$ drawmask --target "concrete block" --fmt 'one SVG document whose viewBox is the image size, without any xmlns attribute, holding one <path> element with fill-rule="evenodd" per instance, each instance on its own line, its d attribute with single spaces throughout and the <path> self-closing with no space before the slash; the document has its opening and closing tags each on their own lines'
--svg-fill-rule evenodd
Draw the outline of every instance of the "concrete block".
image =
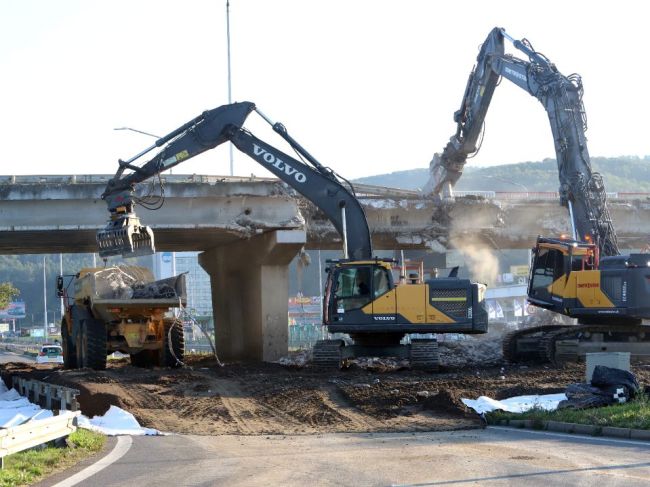
<svg viewBox="0 0 650 487">
<path fill-rule="evenodd" d="M 630 438 L 632 439 L 650 441 L 650 430 L 631 429 L 630 432 Z"/>
<path fill-rule="evenodd" d="M 630 352 L 599 352 L 597 353 L 586 353 L 586 382 L 591 383 L 594 369 L 598 365 L 629 371 L 630 371 Z"/>
<path fill-rule="evenodd" d="M 631 431 L 629 428 L 607 427 L 602 427 L 602 432 L 603 436 L 607 436 L 623 438 L 631 438 Z"/>
<path fill-rule="evenodd" d="M 572 424 L 572 432 L 576 434 L 589 435 L 597 435 L 600 431 L 600 427 L 592 425 L 580 424 Z"/>
<path fill-rule="evenodd" d="M 519 428 L 525 428 L 525 421 L 523 420 L 515 420 L 511 419 L 508 423 L 510 427 Z"/>
<path fill-rule="evenodd" d="M 565 433 L 570 433 L 574 430 L 572 428 L 573 424 L 555 421 L 546 421 L 546 429 L 550 431 L 560 432 Z"/>
</svg>

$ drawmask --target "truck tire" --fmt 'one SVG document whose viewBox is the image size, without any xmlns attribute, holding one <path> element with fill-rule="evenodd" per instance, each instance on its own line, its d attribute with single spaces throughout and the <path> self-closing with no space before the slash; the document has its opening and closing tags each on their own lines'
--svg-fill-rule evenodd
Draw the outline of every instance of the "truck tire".
<svg viewBox="0 0 650 487">
<path fill-rule="evenodd" d="M 106 329 L 103 322 L 91 318 L 81 320 L 80 332 L 77 337 L 77 344 L 78 366 L 81 368 L 90 368 L 96 370 L 105 370 L 107 361 L 107 340 Z"/>
<path fill-rule="evenodd" d="M 67 322 L 65 318 L 61 322 L 62 347 L 63 351 L 64 363 L 64 369 L 73 369 L 77 368 L 77 361 L 76 346 L 71 337 L 68 331 Z"/>
<path fill-rule="evenodd" d="M 159 356 L 161 360 L 159 364 L 163 367 L 180 367 L 184 359 L 185 346 L 183 325 L 180 320 L 165 320 L 164 327 L 163 348 Z"/>
</svg>

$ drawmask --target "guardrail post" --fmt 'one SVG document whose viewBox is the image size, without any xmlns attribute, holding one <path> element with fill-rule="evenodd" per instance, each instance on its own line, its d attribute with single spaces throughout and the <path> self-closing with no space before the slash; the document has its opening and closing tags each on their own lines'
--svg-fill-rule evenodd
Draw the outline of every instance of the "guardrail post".
<svg viewBox="0 0 650 487">
<path fill-rule="evenodd" d="M 49 384 L 44 386 L 45 392 L 45 408 L 49 410 L 53 409 L 52 408 L 52 388 Z"/>
<path fill-rule="evenodd" d="M 66 390 L 65 391 L 61 391 L 61 409 L 64 410 L 68 409 L 69 406 L 70 408 L 70 391 Z"/>
</svg>

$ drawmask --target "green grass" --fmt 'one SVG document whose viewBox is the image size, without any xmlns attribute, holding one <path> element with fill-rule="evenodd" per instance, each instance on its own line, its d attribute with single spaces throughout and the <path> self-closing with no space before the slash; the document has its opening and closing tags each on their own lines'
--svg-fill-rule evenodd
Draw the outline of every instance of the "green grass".
<svg viewBox="0 0 650 487">
<path fill-rule="evenodd" d="M 650 397 L 642 395 L 627 403 L 609 406 L 579 410 L 567 409 L 562 409 L 554 411 L 545 411 L 537 409 L 524 413 L 519 414 L 496 411 L 486 415 L 489 424 L 497 424 L 502 420 L 532 420 L 539 424 L 543 421 L 554 421 L 601 426 L 607 426 L 650 430 Z"/>
<path fill-rule="evenodd" d="M 68 437 L 69 443 L 75 446 L 70 448 L 59 448 L 49 445 L 44 448 L 35 448 L 4 457 L 4 469 L 0 471 L 0 487 L 10 487 L 32 484 L 47 475 L 66 468 L 101 450 L 106 439 L 103 435 L 83 429 L 79 429 Z"/>
</svg>

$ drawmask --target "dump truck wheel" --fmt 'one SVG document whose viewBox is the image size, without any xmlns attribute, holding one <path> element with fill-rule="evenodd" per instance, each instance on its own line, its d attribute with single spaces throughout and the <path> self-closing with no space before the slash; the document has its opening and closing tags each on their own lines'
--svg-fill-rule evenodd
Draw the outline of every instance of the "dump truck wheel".
<svg viewBox="0 0 650 487">
<path fill-rule="evenodd" d="M 180 320 L 166 320 L 164 324 L 164 328 L 163 349 L 160 354 L 160 365 L 164 367 L 181 367 L 184 357 L 185 346 L 183 324 Z"/>
<path fill-rule="evenodd" d="M 91 368 L 95 370 L 105 370 L 107 361 L 107 342 L 106 329 L 102 321 L 91 319 L 86 319 L 81 321 L 81 332 L 77 339 L 78 361 L 81 368 Z M 78 345 L 81 341 L 81 346 Z"/>
<path fill-rule="evenodd" d="M 64 318 L 61 323 L 62 347 L 63 351 L 64 363 L 64 368 L 68 369 L 72 369 L 77 368 L 77 361 L 76 346 L 71 337 L 68 331 L 67 327 L 67 323 Z"/>
</svg>

